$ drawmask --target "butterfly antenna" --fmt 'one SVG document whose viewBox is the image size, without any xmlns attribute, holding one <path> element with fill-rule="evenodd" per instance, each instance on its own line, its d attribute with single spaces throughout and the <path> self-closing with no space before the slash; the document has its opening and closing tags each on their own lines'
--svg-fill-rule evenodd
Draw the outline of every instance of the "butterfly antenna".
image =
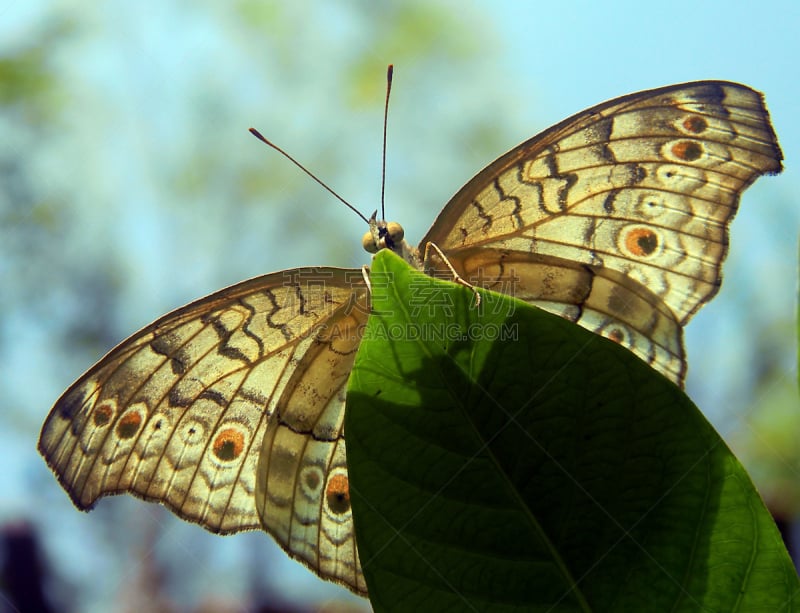
<svg viewBox="0 0 800 613">
<path fill-rule="evenodd" d="M 382 171 L 381 182 L 381 219 L 385 220 L 385 194 L 386 172 L 387 131 L 388 119 L 388 110 L 393 74 L 393 65 L 389 64 L 387 71 L 387 86 L 385 103 L 383 127 Z"/>
<path fill-rule="evenodd" d="M 285 151 L 264 137 L 259 131 L 254 128 L 249 128 L 249 132 L 265 144 L 272 148 L 284 156 L 336 198 L 359 216 L 364 221 L 369 224 L 369 220 L 357 209 L 343 198 L 325 183 Z"/>
</svg>

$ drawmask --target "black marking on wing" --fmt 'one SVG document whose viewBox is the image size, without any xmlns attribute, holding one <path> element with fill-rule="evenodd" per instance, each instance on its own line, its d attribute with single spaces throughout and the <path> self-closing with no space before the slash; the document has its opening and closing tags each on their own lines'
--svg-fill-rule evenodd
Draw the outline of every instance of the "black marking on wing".
<svg viewBox="0 0 800 613">
<path fill-rule="evenodd" d="M 241 328 L 243 333 L 257 344 L 259 357 L 263 356 L 265 351 L 262 339 L 250 329 L 250 325 L 254 322 L 256 315 L 256 308 L 240 299 L 239 304 L 246 309 L 249 314 L 246 321 L 244 323 Z"/>
<path fill-rule="evenodd" d="M 567 212 L 567 201 L 568 195 L 573 186 L 577 183 L 579 178 L 576 173 L 571 173 L 561 174 L 557 164 L 555 151 L 551 149 L 551 151 L 544 157 L 544 161 L 548 169 L 551 178 L 564 182 L 558 189 L 558 203 L 559 209 L 563 212 Z"/>
<path fill-rule="evenodd" d="M 615 212 L 615 201 L 621 190 L 622 189 L 617 188 L 617 189 L 610 190 L 607 194 L 602 206 L 604 211 L 608 216 L 612 216 Z"/>
<path fill-rule="evenodd" d="M 168 394 L 168 401 L 170 406 L 175 407 L 184 408 L 188 408 L 194 402 L 194 398 L 187 398 L 181 395 L 179 390 L 175 385 L 170 390 Z"/>
<path fill-rule="evenodd" d="M 229 345 L 230 340 L 235 330 L 230 330 L 226 328 L 218 314 L 202 317 L 203 323 L 210 324 L 219 338 L 220 342 L 217 349 L 218 353 L 228 358 L 243 362 L 250 365 L 251 361 L 240 349 Z"/>
<path fill-rule="evenodd" d="M 493 220 L 491 216 L 487 214 L 481 205 L 477 201 L 473 200 L 471 204 L 476 209 L 478 217 L 484 221 L 482 228 L 484 232 L 488 230 L 493 224 Z M 494 182 L 495 189 L 502 193 L 496 178 Z"/>
<path fill-rule="evenodd" d="M 246 387 L 242 387 L 238 390 L 237 395 L 247 401 L 257 406 L 266 408 L 268 400 L 265 396 L 260 395 L 257 391 L 253 391 L 245 388 Z"/>
<path fill-rule="evenodd" d="M 608 117 L 598 121 L 590 126 L 587 130 L 591 139 L 594 144 L 594 148 L 599 157 L 611 164 L 616 164 L 617 160 L 609 145 L 614 121 L 612 117 Z"/>
<path fill-rule="evenodd" d="M 278 324 L 273 321 L 273 316 L 282 309 L 278 304 L 274 293 L 270 290 L 265 290 L 264 293 L 269 300 L 272 306 L 269 312 L 266 313 L 267 324 L 270 328 L 279 330 L 286 341 L 291 341 L 293 337 L 291 333 L 286 329 L 286 324 Z M 295 287 L 300 288 L 296 284 Z"/>
<path fill-rule="evenodd" d="M 57 403 L 59 417 L 63 419 L 72 421 L 85 404 L 86 396 L 84 389 L 79 386 L 68 391 Z"/>
<path fill-rule="evenodd" d="M 209 400 L 213 402 L 222 408 L 227 408 L 229 404 L 229 399 L 225 397 L 222 393 L 212 389 L 204 389 L 200 394 L 197 399 L 205 399 Z"/>
<path fill-rule="evenodd" d="M 173 345 L 173 340 L 170 336 L 170 332 L 157 336 L 150 341 L 150 348 L 157 354 L 166 357 L 169 361 L 172 373 L 179 376 L 184 374 L 188 368 L 185 357 L 180 355 L 181 351 L 180 346 L 176 349 Z"/>
</svg>

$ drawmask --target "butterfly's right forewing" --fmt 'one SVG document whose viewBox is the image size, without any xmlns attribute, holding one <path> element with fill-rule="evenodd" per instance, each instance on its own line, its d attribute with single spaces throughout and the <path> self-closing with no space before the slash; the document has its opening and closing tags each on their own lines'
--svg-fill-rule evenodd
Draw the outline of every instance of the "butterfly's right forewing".
<svg viewBox="0 0 800 613">
<path fill-rule="evenodd" d="M 728 229 L 743 190 L 762 174 L 780 172 L 782 156 L 761 94 L 747 87 L 729 82 L 708 81 L 684 84 L 631 94 L 602 104 L 574 116 L 513 149 L 484 169 L 450 200 L 420 245 L 421 252 L 429 241 L 438 244 L 459 274 L 470 282 L 483 284 L 463 262 L 478 250 L 490 250 L 518 263 L 517 274 L 529 300 L 554 312 L 575 311 L 574 321 L 625 345 L 678 384 L 686 373 L 681 338 L 682 325 L 718 291 L 728 240 Z M 525 280 L 541 277 L 532 268 L 550 265 L 554 258 L 562 261 L 567 271 L 580 264 L 603 286 L 585 294 L 596 300 L 554 305 L 536 297 L 536 284 Z M 674 323 L 663 326 L 661 304 L 668 310 Z M 551 276 L 553 286 L 565 285 Z"/>
</svg>

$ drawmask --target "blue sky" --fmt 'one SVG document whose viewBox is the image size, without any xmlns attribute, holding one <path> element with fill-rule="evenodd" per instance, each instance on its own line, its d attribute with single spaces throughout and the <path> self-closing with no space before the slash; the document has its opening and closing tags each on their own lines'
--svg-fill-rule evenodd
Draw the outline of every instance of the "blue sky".
<svg viewBox="0 0 800 613">
<path fill-rule="evenodd" d="M 253 124 L 316 171 L 362 210 L 372 212 L 379 193 L 380 128 L 385 65 L 396 63 L 389 131 L 387 200 L 391 217 L 401 220 L 412 243 L 422 236 L 448 198 L 477 171 L 510 147 L 563 118 L 611 97 L 696 78 L 740 81 L 764 92 L 786 159 L 782 176 L 762 178 L 746 193 L 733 228 L 723 290 L 687 327 L 690 394 L 724 436 L 749 426 L 746 418 L 759 404 L 748 386 L 760 345 L 746 330 L 774 322 L 792 324 L 796 291 L 800 138 L 798 73 L 800 4 L 792 2 L 434 3 L 438 18 L 415 29 L 363 4 L 301 2 L 275 10 L 274 28 L 257 32 L 219 4 L 178 2 L 131 4 L 115 0 L 92 7 L 79 2 L 19 3 L 0 12 L 0 50 L 14 50 L 57 14 L 72 17 L 79 28 L 51 59 L 65 84 L 57 132 L 19 152 L 36 174 L 40 199 L 67 194 L 66 222 L 50 237 L 57 250 L 32 250 L 22 261 L 12 260 L 0 244 L 5 288 L 20 301 L 6 301 L 0 355 L 4 365 L 4 471 L 0 476 L 0 520 L 31 516 L 38 526 L 56 522 L 62 528 L 46 536 L 45 550 L 74 586 L 85 610 L 101 610 L 120 583 L 92 584 L 92 573 L 105 564 L 110 575 L 121 570 L 131 551 L 116 558 L 95 514 L 169 526 L 158 548 L 182 551 L 202 567 L 181 588 L 193 594 L 216 574 L 224 573 L 234 594 L 245 578 L 229 571 L 247 555 L 271 568 L 276 582 L 317 595 L 328 589 L 281 553 L 247 553 L 269 541 L 263 534 L 220 539 L 169 518 L 156 507 L 138 502 L 106 501 L 89 517 L 74 510 L 34 450 L 38 429 L 57 395 L 116 342 L 173 307 L 250 276 L 300 265 L 359 266 L 368 260 L 360 251 L 361 221 L 246 133 Z M 67 347 L 70 331 L 86 328 L 83 292 L 95 279 L 107 279 L 117 292 L 102 314 L 110 334 L 105 345 Z M 788 343 L 779 353 L 788 377 L 793 373 L 791 328 L 774 332 Z M 36 291 L 42 303 L 30 309 L 33 282 L 41 277 L 49 282 Z M 361 67 L 360 79 L 344 80 L 341 74 L 354 64 Z M 257 202 L 243 178 L 264 183 Z"/>
</svg>

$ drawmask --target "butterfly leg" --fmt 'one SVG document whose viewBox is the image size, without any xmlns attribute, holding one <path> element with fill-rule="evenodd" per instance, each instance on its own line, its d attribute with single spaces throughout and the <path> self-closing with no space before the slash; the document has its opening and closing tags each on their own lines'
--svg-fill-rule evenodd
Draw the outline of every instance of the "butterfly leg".
<svg viewBox="0 0 800 613">
<path fill-rule="evenodd" d="M 371 296 L 371 284 L 369 274 L 369 267 L 365 265 L 361 267 L 361 273 L 367 287 L 368 292 Z"/>
<path fill-rule="evenodd" d="M 472 290 L 475 299 L 474 306 L 476 308 L 480 305 L 481 299 L 480 295 L 474 286 L 460 276 L 440 248 L 434 242 L 427 242 L 425 249 L 423 261 L 428 262 L 429 250 L 433 249 L 440 258 L 446 265 L 453 275 L 453 282 L 454 282 Z"/>
</svg>

